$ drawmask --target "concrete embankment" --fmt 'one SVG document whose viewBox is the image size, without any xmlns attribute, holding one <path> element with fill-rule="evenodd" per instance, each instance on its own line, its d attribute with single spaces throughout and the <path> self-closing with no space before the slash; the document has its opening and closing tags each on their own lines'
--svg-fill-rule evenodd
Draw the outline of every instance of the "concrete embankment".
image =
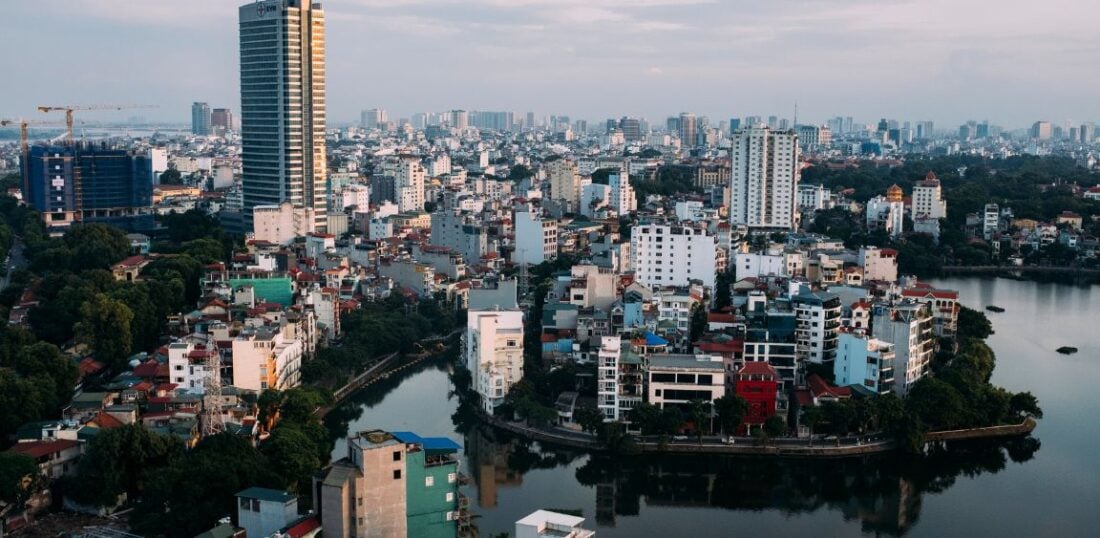
<svg viewBox="0 0 1100 538">
<path fill-rule="evenodd" d="M 711 454 L 753 456 L 768 456 L 794 458 L 843 458 L 885 453 L 895 450 L 896 446 L 892 440 L 875 435 L 835 439 L 814 439 L 812 446 L 807 439 L 777 438 L 763 443 L 753 438 L 736 438 L 732 444 L 718 441 L 713 438 L 705 438 L 701 443 L 695 440 L 674 440 L 664 444 L 648 441 L 636 442 L 642 453 L 694 454 Z M 561 429 L 550 430 L 530 427 L 524 424 L 490 417 L 484 417 L 491 425 L 529 439 L 550 444 L 591 451 L 605 451 L 604 447 L 590 435 Z M 1019 424 L 936 432 L 926 434 L 926 442 L 938 442 L 1015 437 L 1029 434 L 1037 426 L 1033 419 L 1028 419 Z"/>
</svg>

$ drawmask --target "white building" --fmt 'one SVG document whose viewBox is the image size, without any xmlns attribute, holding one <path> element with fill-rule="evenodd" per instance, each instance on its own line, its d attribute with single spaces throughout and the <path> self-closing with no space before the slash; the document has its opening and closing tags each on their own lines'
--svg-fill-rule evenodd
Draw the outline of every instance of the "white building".
<svg viewBox="0 0 1100 538">
<path fill-rule="evenodd" d="M 252 239 L 282 245 L 286 245 L 292 242 L 296 237 L 300 237 L 316 231 L 314 212 L 312 208 L 304 207 L 293 207 L 288 201 L 281 204 L 268 206 L 262 205 L 253 207 L 253 234 Z"/>
<path fill-rule="evenodd" d="M 992 240 L 994 234 L 999 230 L 1000 216 L 999 206 L 994 203 L 985 205 L 982 217 L 982 230 L 983 238 L 987 241 Z"/>
<path fill-rule="evenodd" d="M 937 220 L 947 218 L 946 202 L 943 198 L 940 182 L 933 172 L 929 172 L 925 179 L 916 183 L 913 190 L 912 205 L 912 215 L 914 219 L 921 217 Z"/>
<path fill-rule="evenodd" d="M 581 177 L 576 164 L 572 160 L 562 159 L 548 163 L 546 167 L 550 188 L 550 199 L 564 203 L 570 211 L 576 212 L 579 206 L 582 186 Z"/>
<path fill-rule="evenodd" d="M 893 249 L 881 249 L 877 247 L 872 246 L 860 248 L 859 264 L 863 269 L 863 281 L 874 281 L 896 282 L 898 277 L 898 252 Z"/>
<path fill-rule="evenodd" d="M 600 209 L 610 205 L 611 197 L 611 188 L 607 185 L 591 183 L 583 184 L 579 211 L 581 214 L 590 218 L 594 218 Z"/>
<path fill-rule="evenodd" d="M 584 522 L 584 518 L 543 510 L 538 510 L 515 523 L 515 538 L 593 538 L 596 532 L 579 527 Z"/>
<path fill-rule="evenodd" d="M 717 244 L 715 236 L 708 233 L 706 229 L 687 226 L 652 223 L 638 224 L 631 232 L 631 266 L 635 272 L 636 280 L 646 286 L 686 286 L 693 280 L 701 281 L 707 288 L 713 290 L 716 274 L 716 264 Z"/>
<path fill-rule="evenodd" d="M 875 304 L 872 309 L 872 319 L 873 337 L 890 343 L 894 346 L 895 358 L 893 371 L 895 391 L 902 396 L 906 396 L 911 385 L 928 373 L 930 363 L 935 351 L 935 337 L 933 331 L 933 319 L 927 304 L 908 301 L 895 304 Z"/>
<path fill-rule="evenodd" d="M 625 164 L 622 169 L 617 173 L 610 174 L 608 178 L 608 184 L 610 191 L 610 206 L 620 215 L 625 215 L 637 210 L 637 204 L 633 188 L 630 183 L 630 179 Z"/>
<path fill-rule="evenodd" d="M 506 396 L 512 385 L 520 381 L 523 376 L 523 313 L 518 310 L 468 311 L 468 321 L 464 340 L 466 365 L 472 375 L 473 387 L 480 397 L 484 411 L 491 414 L 496 407 L 503 403 Z"/>
<path fill-rule="evenodd" d="M 797 195 L 800 176 L 800 151 L 798 145 L 798 137 L 793 131 L 777 132 L 765 127 L 750 127 L 738 130 L 731 138 L 730 222 L 734 225 L 744 225 L 750 228 L 777 229 L 796 229 L 798 220 L 797 205 Z"/>
<path fill-rule="evenodd" d="M 835 384 L 838 386 L 861 385 L 874 393 L 883 394 L 893 391 L 894 379 L 893 370 L 895 358 L 894 344 L 870 337 L 862 333 L 845 332 L 840 334 L 836 359 L 834 363 Z"/>
<path fill-rule="evenodd" d="M 735 273 L 738 279 L 753 277 L 758 278 L 768 276 L 799 276 L 803 271 L 803 262 L 801 252 L 785 252 L 776 250 L 765 253 L 736 253 L 734 257 Z"/>
<path fill-rule="evenodd" d="M 675 212 L 676 218 L 680 221 L 697 221 L 702 220 L 704 212 L 703 202 L 695 200 L 687 200 L 685 201 L 677 201 L 675 205 Z"/>
<path fill-rule="evenodd" d="M 359 184 L 351 184 L 344 187 L 341 193 L 341 210 L 354 206 L 361 211 L 365 211 L 369 208 L 370 190 L 369 185 Z"/>
<path fill-rule="evenodd" d="M 552 259 L 558 255 L 558 229 L 556 220 L 542 217 L 528 208 L 518 208 L 514 213 L 515 237 L 515 250 L 513 259 L 516 263 L 536 265 Z"/>
<path fill-rule="evenodd" d="M 808 184 L 801 184 L 798 189 L 799 207 L 802 213 L 812 214 L 813 212 L 828 209 L 831 205 L 831 191 L 822 185 Z"/>
<path fill-rule="evenodd" d="M 425 195 L 424 193 L 426 172 L 418 157 L 410 155 L 402 155 L 395 172 L 395 184 L 396 196 L 400 212 L 419 212 L 424 210 Z"/>
<path fill-rule="evenodd" d="M 235 494 L 238 501 L 238 525 L 245 530 L 248 536 L 266 537 L 279 535 L 279 531 L 295 520 L 299 518 L 297 497 L 280 490 L 252 487 Z"/>
<path fill-rule="evenodd" d="M 210 373 L 206 367 L 207 359 L 218 354 L 216 350 L 209 350 L 204 347 L 197 348 L 194 343 L 184 342 L 176 342 L 168 345 L 168 362 L 170 382 L 174 384 L 179 388 L 195 394 L 203 394 L 210 379 Z"/>
<path fill-rule="evenodd" d="M 300 384 L 300 370 L 303 352 L 302 342 L 286 338 L 282 331 L 268 328 L 261 328 L 243 333 L 232 341 L 233 386 L 243 390 L 261 392 L 268 389 L 285 390 L 296 387 Z"/>
<path fill-rule="evenodd" d="M 597 384 L 597 406 L 606 421 L 619 421 L 618 381 L 619 371 L 619 361 L 621 354 L 621 338 L 617 336 L 603 336 L 600 340 L 597 362 L 598 373 Z"/>
<path fill-rule="evenodd" d="M 904 232 L 904 203 L 901 188 L 893 184 L 888 191 L 887 196 L 878 196 L 869 200 L 866 205 L 865 214 L 867 227 L 871 230 L 884 230 L 892 237 L 899 237 Z"/>
<path fill-rule="evenodd" d="M 726 386 L 724 372 L 725 366 L 721 359 L 715 360 L 708 356 L 669 354 L 653 354 L 648 357 L 649 365 L 647 373 L 647 402 L 663 409 L 666 405 L 687 406 L 693 401 L 712 402 L 726 394 Z"/>
<path fill-rule="evenodd" d="M 790 298 L 795 313 L 796 323 L 795 334 L 798 354 L 801 361 L 819 364 L 832 363 L 836 356 L 837 341 L 841 324 L 842 301 L 838 295 L 822 291 L 814 292 L 804 285 L 798 293 Z"/>
</svg>

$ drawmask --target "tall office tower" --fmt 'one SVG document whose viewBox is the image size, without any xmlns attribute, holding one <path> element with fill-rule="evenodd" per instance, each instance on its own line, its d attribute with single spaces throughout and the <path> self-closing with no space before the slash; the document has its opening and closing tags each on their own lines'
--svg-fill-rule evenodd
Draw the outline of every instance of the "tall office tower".
<svg viewBox="0 0 1100 538">
<path fill-rule="evenodd" d="M 772 115 L 767 118 L 767 124 L 769 128 L 774 129 L 778 128 L 779 121 L 777 116 Z"/>
<path fill-rule="evenodd" d="M 211 110 L 207 103 L 203 102 L 194 102 L 192 106 L 192 134 L 202 136 L 210 135 L 211 119 Z"/>
<path fill-rule="evenodd" d="M 411 119 L 411 124 L 415 129 L 422 130 L 426 128 L 428 124 L 428 113 L 419 112 L 412 114 Z"/>
<path fill-rule="evenodd" d="M 1090 123 L 1086 123 L 1081 125 L 1079 129 L 1079 139 L 1080 143 L 1087 144 L 1091 144 L 1094 138 L 1095 134 L 1095 128 L 1094 124 Z"/>
<path fill-rule="evenodd" d="M 382 109 L 375 108 L 361 111 L 361 126 L 366 129 L 374 129 L 379 127 L 388 120 L 387 114 L 386 110 Z"/>
<path fill-rule="evenodd" d="M 731 118 L 729 121 L 729 131 L 731 134 L 737 131 L 741 126 L 741 118 Z"/>
<path fill-rule="evenodd" d="M 931 139 L 933 136 L 934 126 L 934 122 L 930 121 L 921 121 L 917 123 L 917 129 L 916 136 L 918 139 L 927 140 Z"/>
<path fill-rule="evenodd" d="M 529 130 L 536 128 L 535 116 L 534 112 L 527 112 L 526 115 L 524 127 Z"/>
<path fill-rule="evenodd" d="M 231 110 L 227 108 L 216 108 L 211 111 L 211 117 L 210 124 L 212 129 L 219 134 L 224 134 L 225 131 L 233 130 L 234 126 L 233 116 Z"/>
<path fill-rule="evenodd" d="M 404 212 L 420 212 L 424 210 L 425 197 L 424 192 L 426 172 L 420 161 L 419 157 L 411 155 L 403 155 L 396 169 L 395 178 L 396 182 L 395 188 L 399 211 Z"/>
<path fill-rule="evenodd" d="M 618 122 L 619 129 L 622 130 L 624 137 L 627 142 L 631 142 L 638 141 L 643 139 L 643 133 L 640 119 L 628 117 L 623 117 Z"/>
<path fill-rule="evenodd" d="M 609 134 L 618 129 L 618 121 L 613 118 L 608 118 L 610 119 L 605 120 L 605 134 Z"/>
<path fill-rule="evenodd" d="M 326 210 L 327 188 L 325 130 L 326 121 L 325 86 L 324 13 L 319 2 L 304 0 L 262 0 L 239 7 L 240 37 L 242 168 L 243 197 L 246 228 L 251 229 L 253 208 L 260 205 L 277 205 L 286 201 L 296 208 L 313 209 L 317 231 L 325 231 L 327 224 Z"/>
<path fill-rule="evenodd" d="M 1051 122 L 1047 121 L 1038 121 L 1033 124 L 1031 131 L 1031 137 L 1038 140 L 1048 140 L 1052 138 L 1053 134 L 1053 126 Z"/>
<path fill-rule="evenodd" d="M 750 127 L 741 129 L 734 134 L 731 141 L 730 222 L 735 225 L 745 225 L 751 228 L 780 229 L 795 229 L 797 225 L 797 196 L 800 177 L 800 153 L 797 134 L 792 131 L 778 132 L 765 127 Z"/>
<path fill-rule="evenodd" d="M 697 139 L 697 125 L 696 116 L 691 113 L 681 113 L 679 119 L 679 133 L 682 146 L 689 147 L 695 147 Z"/>
<path fill-rule="evenodd" d="M 464 130 L 469 127 L 469 117 L 467 111 L 463 110 L 451 110 L 448 122 L 451 127 L 460 130 Z"/>
<path fill-rule="evenodd" d="M 680 131 L 680 119 L 677 117 L 669 117 L 666 121 L 666 128 L 667 132 L 671 135 L 679 135 Z"/>
</svg>

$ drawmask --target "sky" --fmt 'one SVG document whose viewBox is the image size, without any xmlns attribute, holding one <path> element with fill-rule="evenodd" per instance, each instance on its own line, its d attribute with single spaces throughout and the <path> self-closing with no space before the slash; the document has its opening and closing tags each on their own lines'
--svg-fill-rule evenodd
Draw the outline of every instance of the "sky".
<svg viewBox="0 0 1100 538">
<path fill-rule="evenodd" d="M 791 117 L 797 101 L 801 123 L 820 122 L 841 114 L 868 123 L 881 117 L 936 121 L 939 128 L 970 120 L 989 120 L 1012 130 L 1042 119 L 1060 122 L 1100 121 L 1100 34 L 1092 28 L 1100 13 L 1097 0 L 323 0 L 326 15 L 329 122 L 354 121 L 362 108 L 386 108 L 393 119 L 417 112 L 455 109 L 533 111 L 540 117 L 556 113 L 591 120 L 628 115 L 644 117 L 655 123 L 685 110 L 710 117 L 712 124 L 748 115 Z M 39 117 L 35 104 L 149 104 L 158 108 L 123 112 L 84 112 L 83 118 L 110 120 L 136 115 L 156 120 L 189 122 L 191 101 L 238 109 L 237 0 L 21 0 L 5 2 L 0 29 L 0 118 Z"/>
</svg>

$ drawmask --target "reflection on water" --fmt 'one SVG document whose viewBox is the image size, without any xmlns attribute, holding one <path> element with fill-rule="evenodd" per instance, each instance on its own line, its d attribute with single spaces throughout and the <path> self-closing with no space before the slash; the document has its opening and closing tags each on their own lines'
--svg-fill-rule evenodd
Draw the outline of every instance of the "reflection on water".
<svg viewBox="0 0 1100 538">
<path fill-rule="evenodd" d="M 470 479 L 463 492 L 476 502 L 473 508 L 483 535 L 509 531 L 514 521 L 539 508 L 579 511 L 606 537 L 656 533 L 659 525 L 694 533 L 723 534 L 731 523 L 741 525 L 764 513 L 782 514 L 784 528 L 804 527 L 809 532 L 822 517 L 841 520 L 840 531 L 856 523 L 863 532 L 892 535 L 904 534 L 920 520 L 923 495 L 945 492 L 960 477 L 975 477 L 1001 471 L 1009 461 L 1022 462 L 1032 458 L 1040 443 L 1031 438 L 1000 442 L 968 442 L 934 450 L 924 457 L 880 456 L 830 461 L 757 459 L 722 456 L 636 456 L 590 455 L 579 451 L 546 447 L 476 423 L 450 391 L 446 360 L 430 361 L 374 385 L 333 411 L 325 420 L 334 440 L 334 456 L 342 456 L 346 432 L 375 427 L 412 430 L 427 435 L 450 435 L 464 445 L 463 473 Z"/>
</svg>

